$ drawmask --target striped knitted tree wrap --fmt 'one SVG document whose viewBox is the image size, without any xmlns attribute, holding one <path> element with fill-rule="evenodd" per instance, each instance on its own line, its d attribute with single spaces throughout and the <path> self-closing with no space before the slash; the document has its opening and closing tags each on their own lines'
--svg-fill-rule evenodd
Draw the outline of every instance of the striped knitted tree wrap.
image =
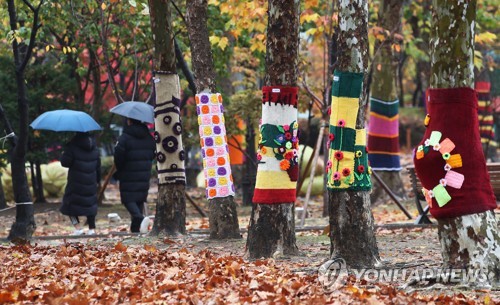
<svg viewBox="0 0 500 305">
<path fill-rule="evenodd" d="M 180 89 L 179 78 L 177 74 L 157 74 L 154 78 L 155 87 L 157 99 L 154 112 L 155 118 L 155 129 L 154 138 L 156 142 L 158 177 L 160 184 L 185 184 L 185 164 L 184 166 L 185 155 L 182 142 L 182 128 L 180 116 Z"/>
<path fill-rule="evenodd" d="M 493 112 L 491 106 L 491 100 L 490 96 L 491 82 L 476 82 L 475 87 L 478 97 L 478 111 L 479 127 L 481 139 L 482 144 L 487 144 L 490 146 L 496 147 L 495 136 L 493 126 L 494 128 Z"/>
<path fill-rule="evenodd" d="M 438 89 L 428 89 L 427 97 L 428 114 L 426 120 L 426 131 L 422 140 L 415 151 L 414 158 L 415 169 L 423 187 L 422 191 L 430 207 L 430 213 L 436 218 L 448 218 L 484 212 L 496 208 L 496 200 L 493 193 L 480 141 L 477 111 L 477 97 L 475 91 L 470 88 L 440 88 Z"/>
<path fill-rule="evenodd" d="M 262 112 L 262 117 L 260 131 L 259 149 L 257 154 L 258 166 L 253 202 L 259 204 L 270 204 L 291 203 L 296 201 L 296 183 L 298 179 L 299 171 L 297 152 L 298 148 L 298 136 L 297 111 L 298 87 L 280 86 L 273 86 L 271 87 L 263 87 Z"/>
<path fill-rule="evenodd" d="M 402 168 L 400 164 L 399 147 L 399 116 L 398 112 L 399 104 L 399 100 L 391 101 L 384 101 L 372 97 L 370 100 L 370 113 L 368 131 L 368 140 L 369 158 L 370 164 L 373 170 L 392 171 L 400 171 Z"/>
<path fill-rule="evenodd" d="M 221 197 L 234 196 L 234 187 L 230 164 L 225 125 L 225 121 L 223 113 L 222 96 L 218 93 L 213 94 L 204 93 L 195 95 L 199 127 L 200 143 L 202 150 L 203 164 L 206 188 L 206 193 L 207 199 Z"/>
<path fill-rule="evenodd" d="M 359 99 L 361 91 L 363 79 L 363 73 L 356 73 L 335 71 L 332 87 L 332 104 L 330 110 L 329 145 L 329 160 L 326 167 L 327 175 L 327 189 L 334 191 L 341 191 L 350 190 L 367 191 L 371 189 L 371 182 L 370 178 L 371 170 L 368 165 L 368 161 L 366 147 L 366 129 L 356 129 L 356 122 L 359 106 Z"/>
</svg>

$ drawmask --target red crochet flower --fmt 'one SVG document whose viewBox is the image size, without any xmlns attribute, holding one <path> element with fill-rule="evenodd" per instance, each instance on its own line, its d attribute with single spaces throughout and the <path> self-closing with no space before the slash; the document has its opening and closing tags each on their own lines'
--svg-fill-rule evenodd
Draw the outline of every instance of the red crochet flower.
<svg viewBox="0 0 500 305">
<path fill-rule="evenodd" d="M 327 111 L 328 115 L 331 115 L 331 107 L 329 107 Z"/>
<path fill-rule="evenodd" d="M 357 169 L 359 173 L 363 173 L 365 171 L 365 167 L 363 165 L 359 165 L 357 168 Z"/>
<path fill-rule="evenodd" d="M 284 159 L 290 160 L 294 157 L 294 153 L 291 151 L 290 151 L 286 153 L 284 157 L 286 158 Z"/>
<path fill-rule="evenodd" d="M 343 176 L 347 177 L 348 176 L 349 176 L 351 172 L 349 168 L 344 168 L 342 171 Z"/>
<path fill-rule="evenodd" d="M 341 151 L 336 151 L 334 155 L 334 158 L 340 161 L 341 160 L 343 159 L 343 152 Z"/>
<path fill-rule="evenodd" d="M 331 133 L 329 135 L 329 140 L 332 141 L 335 139 L 335 135 Z"/>
</svg>

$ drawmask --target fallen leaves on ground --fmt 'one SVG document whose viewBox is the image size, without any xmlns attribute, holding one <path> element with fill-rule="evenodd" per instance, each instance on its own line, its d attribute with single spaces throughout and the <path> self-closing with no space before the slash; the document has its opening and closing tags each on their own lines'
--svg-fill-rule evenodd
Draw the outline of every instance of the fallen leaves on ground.
<svg viewBox="0 0 500 305">
<path fill-rule="evenodd" d="M 175 251 L 168 249 L 160 249 L 152 245 L 126 245 L 119 242 L 113 245 L 94 246 L 81 244 L 66 244 L 59 246 L 0 246 L 0 303 L 9 302 L 63 304 L 97 304 L 135 303 L 204 304 L 380 304 L 386 303 L 403 304 L 424 304 L 431 302 L 442 304 L 483 304 L 484 300 L 468 298 L 462 295 L 456 296 L 437 295 L 425 296 L 405 293 L 387 285 L 379 284 L 363 287 L 349 285 L 332 293 L 326 293 L 318 280 L 316 272 L 293 272 L 297 269 L 312 268 L 304 263 L 291 263 L 287 261 L 264 260 L 248 261 L 239 256 L 231 255 L 218 255 L 205 249 L 196 253 L 183 248 Z"/>
</svg>

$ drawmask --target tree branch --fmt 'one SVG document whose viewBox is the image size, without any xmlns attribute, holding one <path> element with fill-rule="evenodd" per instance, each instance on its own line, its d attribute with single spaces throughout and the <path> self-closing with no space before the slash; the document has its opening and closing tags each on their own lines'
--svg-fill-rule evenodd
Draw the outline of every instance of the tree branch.
<svg viewBox="0 0 500 305">
<path fill-rule="evenodd" d="M 39 12 L 40 8 L 44 1 L 45 0 L 41 0 L 37 7 L 36 8 L 31 5 L 28 0 L 23 0 L 23 1 L 30 9 L 33 13 L 34 14 L 32 28 L 30 36 L 30 41 L 24 58 L 22 63 L 19 67 L 15 67 L 21 71 L 25 71 L 24 70 L 31 57 L 35 43 L 36 39 L 36 35 L 38 31 L 41 27 L 42 26 L 38 24 L 39 16 Z"/>
<path fill-rule="evenodd" d="M 313 93 L 309 87 L 303 77 L 302 86 L 306 91 L 308 95 L 312 98 L 315 103 L 319 108 L 320 109 L 322 109 L 324 105 L 323 101 Z"/>
</svg>

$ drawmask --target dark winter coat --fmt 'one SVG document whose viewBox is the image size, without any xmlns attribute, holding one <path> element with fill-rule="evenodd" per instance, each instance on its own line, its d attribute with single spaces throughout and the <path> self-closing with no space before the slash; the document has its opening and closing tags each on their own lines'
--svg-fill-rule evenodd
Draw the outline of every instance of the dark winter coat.
<svg viewBox="0 0 500 305">
<path fill-rule="evenodd" d="M 151 174 L 152 162 L 155 155 L 156 146 L 153 138 L 149 132 L 147 126 L 141 123 L 135 123 L 125 127 L 123 133 L 119 138 L 115 148 L 114 157 L 114 161 L 117 171 L 114 177 L 120 181 L 120 194 L 122 203 L 135 202 L 146 202 Z"/>
<path fill-rule="evenodd" d="M 62 214 L 72 216 L 89 216 L 97 214 L 97 191 L 101 176 L 100 169 L 101 164 L 97 147 L 93 138 L 88 133 L 78 133 L 68 144 L 63 153 L 60 161 L 62 166 L 69 168 L 68 174 L 68 178 L 62 205 L 60 210 Z"/>
</svg>

